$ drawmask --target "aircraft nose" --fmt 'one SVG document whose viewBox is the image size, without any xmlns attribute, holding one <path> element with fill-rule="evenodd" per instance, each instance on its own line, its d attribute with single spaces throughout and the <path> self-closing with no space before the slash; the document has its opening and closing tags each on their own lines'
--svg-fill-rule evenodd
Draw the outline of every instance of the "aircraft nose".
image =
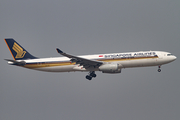
<svg viewBox="0 0 180 120">
<path fill-rule="evenodd" d="M 177 59 L 177 57 L 176 56 L 172 56 L 171 59 L 173 61 Z"/>
<path fill-rule="evenodd" d="M 176 56 L 172 55 L 167 57 L 168 58 L 167 61 L 170 62 L 174 61 L 178 58 Z"/>
<path fill-rule="evenodd" d="M 173 60 L 176 60 L 177 58 L 178 57 L 174 56 Z"/>
</svg>

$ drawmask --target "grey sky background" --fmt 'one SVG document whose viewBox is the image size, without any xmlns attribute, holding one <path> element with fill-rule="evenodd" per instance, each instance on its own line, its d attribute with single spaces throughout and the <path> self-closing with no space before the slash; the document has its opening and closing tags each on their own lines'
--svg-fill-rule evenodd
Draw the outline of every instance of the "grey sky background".
<svg viewBox="0 0 180 120">
<path fill-rule="evenodd" d="M 0 65 L 0 120 L 179 120 L 180 116 L 180 82 L 179 78 L 180 68 L 179 64 L 180 48 L 180 1 L 176 0 L 117 0 L 47 0 L 33 0 L 29 1 L 21 0 L 1 0 L 0 3 L 0 51 L 1 56 Z M 126 52 L 148 50 L 160 50 L 170 52 L 177 56 L 177 60 L 169 64 L 162 66 L 162 73 L 157 72 L 158 67 L 123 69 L 121 74 L 104 74 L 97 71 L 97 77 L 91 81 L 85 79 L 86 72 L 58 73 L 51 73 L 36 71 L 8 65 L 4 59 L 13 59 L 3 39 L 5 38 L 13 38 L 32 54 L 38 57 L 58 57 L 60 56 L 55 49 L 57 47 L 68 53 L 76 55 L 80 55 L 102 53 Z"/>
</svg>

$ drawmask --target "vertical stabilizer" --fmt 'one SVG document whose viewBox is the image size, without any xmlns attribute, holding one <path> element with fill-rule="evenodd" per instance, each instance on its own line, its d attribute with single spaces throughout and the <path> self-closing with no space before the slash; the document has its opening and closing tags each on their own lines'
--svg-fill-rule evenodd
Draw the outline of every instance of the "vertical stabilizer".
<svg viewBox="0 0 180 120">
<path fill-rule="evenodd" d="M 12 55 L 14 59 L 15 60 L 19 60 L 30 59 L 34 59 L 37 58 L 32 55 L 27 51 L 19 44 L 13 39 L 11 38 L 7 38 L 9 39 L 4 39 Z"/>
</svg>

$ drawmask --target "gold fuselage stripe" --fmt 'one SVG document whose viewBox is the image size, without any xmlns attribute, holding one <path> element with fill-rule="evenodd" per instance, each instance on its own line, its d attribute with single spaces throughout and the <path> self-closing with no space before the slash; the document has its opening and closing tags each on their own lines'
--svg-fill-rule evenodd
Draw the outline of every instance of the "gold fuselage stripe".
<svg viewBox="0 0 180 120">
<path fill-rule="evenodd" d="M 42 62 L 32 63 L 28 63 L 25 65 L 24 66 L 24 67 L 29 68 L 36 68 L 49 67 L 60 66 L 75 65 L 75 63 L 71 63 L 70 61 L 65 61 L 63 62 Z M 108 62 L 115 62 L 119 61 L 134 60 L 145 59 L 149 59 L 158 58 L 158 56 L 148 56 L 146 57 L 133 57 L 119 58 L 111 58 L 107 59 L 105 58 L 101 59 L 97 59 L 97 61 Z"/>
</svg>

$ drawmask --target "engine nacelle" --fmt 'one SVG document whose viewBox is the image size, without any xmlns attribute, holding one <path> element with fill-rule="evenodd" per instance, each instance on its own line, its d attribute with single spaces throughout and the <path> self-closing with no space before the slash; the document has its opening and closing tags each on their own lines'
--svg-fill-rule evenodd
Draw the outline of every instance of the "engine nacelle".
<svg viewBox="0 0 180 120">
<path fill-rule="evenodd" d="M 120 70 L 119 64 L 115 63 L 111 64 L 105 64 L 100 66 L 99 69 L 101 71 L 104 73 L 121 73 L 121 68 Z"/>
</svg>

